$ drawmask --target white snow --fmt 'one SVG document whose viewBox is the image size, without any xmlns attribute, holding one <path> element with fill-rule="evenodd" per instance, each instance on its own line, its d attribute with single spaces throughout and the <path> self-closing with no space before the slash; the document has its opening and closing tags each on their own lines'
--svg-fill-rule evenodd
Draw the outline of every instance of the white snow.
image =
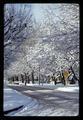
<svg viewBox="0 0 83 120">
<path fill-rule="evenodd" d="M 48 106 L 48 104 L 43 104 L 36 99 L 34 99 L 30 97 L 24 95 L 20 93 L 5 86 L 4 91 L 4 111 L 7 110 L 9 110 L 13 108 L 18 107 L 22 105 L 23 105 L 25 106 L 21 109 L 20 110 L 9 113 L 7 116 L 77 116 L 78 114 L 78 110 L 79 106 L 78 103 L 76 103 L 72 104 L 71 101 L 68 101 L 64 99 L 63 102 L 63 106 L 64 106 L 63 108 L 59 107 L 58 108 L 58 104 L 62 106 L 62 105 L 61 101 L 58 100 L 58 96 L 54 97 L 48 97 L 46 94 L 45 99 L 46 100 L 56 101 L 55 102 L 54 108 L 53 106 Z M 26 93 L 30 93 L 34 95 L 38 93 L 38 92 L 41 93 L 48 93 L 48 94 L 53 91 L 53 92 L 55 91 L 54 95 L 55 93 L 56 95 L 56 91 L 74 92 L 78 92 L 79 90 L 79 86 L 77 84 L 73 85 L 69 85 L 65 86 L 61 84 L 54 85 L 52 84 L 43 84 L 43 87 L 41 83 L 41 85 L 35 84 L 27 84 L 27 86 L 34 86 L 46 88 L 52 88 L 48 90 L 45 89 L 41 90 L 36 90 L 36 93 L 35 91 L 27 90 L 22 92 Z M 68 94 L 68 96 L 65 96 L 65 93 L 64 96 L 75 100 L 76 96 L 70 96 L 70 98 Z M 65 108 L 65 102 L 68 106 L 66 110 Z M 24 84 L 20 84 L 21 86 L 23 85 L 24 87 Z M 71 103 L 72 105 L 72 110 L 71 107 Z M 15 85 L 18 86 L 20 85 Z M 62 95 L 63 97 L 63 94 Z"/>
<path fill-rule="evenodd" d="M 79 87 L 78 83 L 74 84 L 69 84 L 65 86 L 61 83 L 54 85 L 53 83 L 47 84 L 49 83 L 44 83 L 42 84 L 41 82 L 40 86 L 38 83 L 33 84 L 31 83 L 26 85 L 29 86 L 33 86 L 43 88 L 47 88 L 60 91 L 69 92 L 79 92 Z M 24 83 L 19 82 L 19 83 L 18 87 L 20 84 L 20 86 L 24 86 L 26 84 Z M 16 85 L 17 87 L 17 84 L 8 84 L 12 86 L 12 85 Z M 43 92 L 47 91 L 51 91 L 49 90 L 44 90 Z M 41 92 L 43 90 L 38 90 Z"/>
<path fill-rule="evenodd" d="M 76 86 L 72 87 L 66 86 L 68 87 L 62 87 L 64 88 L 60 87 L 55 90 L 57 90 L 67 92 L 78 92 L 79 91 L 79 87 Z"/>
<path fill-rule="evenodd" d="M 27 84 L 27 86 L 35 86 L 43 88 L 47 88 L 60 91 L 69 92 L 79 92 L 79 85 L 77 84 L 71 84 L 64 86 L 64 85 L 60 83 L 55 85 L 51 84 L 44 83 L 42 86 L 42 84 L 38 85 L 40 84 Z M 44 92 L 46 91 L 48 90 L 44 90 Z M 39 91 L 41 91 L 40 89 Z M 49 89 L 48 91 L 50 91 Z"/>
<path fill-rule="evenodd" d="M 31 98 L 32 97 L 28 97 L 24 95 L 23 95 L 20 93 L 16 91 L 6 87 L 5 89 L 4 87 L 4 111 L 12 109 L 18 107 L 22 105 L 26 106 L 26 104 L 31 106 L 30 107 L 32 106 L 30 105 L 37 104 L 37 101 L 36 100 Z"/>
</svg>

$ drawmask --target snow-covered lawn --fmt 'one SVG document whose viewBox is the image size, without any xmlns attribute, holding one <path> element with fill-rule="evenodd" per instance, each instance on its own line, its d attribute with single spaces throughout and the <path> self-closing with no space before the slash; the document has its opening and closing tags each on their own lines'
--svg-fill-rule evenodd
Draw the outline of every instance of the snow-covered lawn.
<svg viewBox="0 0 83 120">
<path fill-rule="evenodd" d="M 24 106 L 24 109 L 26 105 L 31 108 L 31 107 L 36 105 L 37 103 L 38 102 L 34 99 L 30 97 L 28 97 L 24 95 L 21 94 L 21 93 L 11 89 L 7 87 L 5 87 L 4 90 L 4 107 L 3 105 L 4 109 L 3 107 L 4 111 L 5 111 L 13 109 L 18 107 L 22 105 Z M 13 115 L 11 114 L 13 113 L 9 114 L 9 115 Z"/>
<path fill-rule="evenodd" d="M 53 83 L 49 84 L 46 83 L 42 84 L 42 82 L 39 86 L 39 84 L 35 84 L 29 83 L 31 84 L 27 84 L 27 86 L 32 86 L 44 88 L 47 88 L 60 91 L 69 92 L 79 92 L 79 87 L 78 83 L 74 84 L 70 84 L 65 86 L 64 85 L 60 83 L 55 85 Z M 18 84 L 22 86 L 23 85 L 24 87 L 24 83 L 22 83 Z"/>
<path fill-rule="evenodd" d="M 79 92 L 79 87 L 77 86 L 68 86 L 64 87 L 60 87 L 55 90 L 57 90 L 67 92 Z"/>
</svg>

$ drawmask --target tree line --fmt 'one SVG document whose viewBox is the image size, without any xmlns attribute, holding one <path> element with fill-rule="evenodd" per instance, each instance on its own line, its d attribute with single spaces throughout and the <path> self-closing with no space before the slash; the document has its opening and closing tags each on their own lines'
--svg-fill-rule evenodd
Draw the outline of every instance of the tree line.
<svg viewBox="0 0 83 120">
<path fill-rule="evenodd" d="M 35 84 L 37 81 L 39 84 L 43 82 L 43 83 L 46 82 L 44 83 L 49 83 L 53 81 L 56 86 L 57 83 L 61 83 L 65 85 L 70 84 L 75 84 L 77 80 L 79 84 L 79 79 L 77 78 L 73 69 L 72 66 L 68 69 L 65 69 L 57 72 L 57 74 L 53 73 L 53 75 L 50 75 L 46 76 L 41 74 L 35 77 L 34 73 L 34 69 L 31 73 L 30 75 L 28 72 L 24 72 L 24 74 L 14 75 L 13 76 L 8 78 L 8 81 L 11 83 L 13 83 L 17 81 L 18 83 L 19 84 L 18 80 L 19 81 L 20 81 L 25 84 L 26 87 L 27 82 L 29 85 L 32 81 L 32 84 Z M 43 76 L 43 81 L 42 79 Z"/>
<path fill-rule="evenodd" d="M 73 4 L 61 4 L 55 5 L 57 4 L 51 5 L 45 5 L 47 6 L 40 5 L 44 8 L 42 8 L 43 14 L 44 16 L 41 17 L 41 19 L 45 19 L 41 22 L 37 22 L 32 11 L 34 6 L 33 4 L 6 4 L 4 7 L 4 68 L 6 75 L 4 76 L 18 76 L 17 74 L 23 73 L 21 74 L 25 77 L 22 78 L 25 78 L 26 74 L 25 76 L 26 71 L 27 71 L 31 72 L 29 77 L 31 81 L 32 80 L 35 81 L 32 76 L 36 77 L 35 76 L 35 72 L 37 75 L 39 71 L 41 72 L 38 76 L 39 84 L 44 82 L 44 80 L 51 79 L 52 79 L 52 76 L 57 76 L 55 75 L 51 75 L 47 77 L 46 74 L 51 74 L 61 70 L 60 69 L 62 66 L 64 70 L 65 67 L 73 66 L 74 71 L 77 76 L 79 76 L 79 5 Z M 17 79 L 22 79 L 21 77 Z M 38 65 L 39 67 L 40 65 L 40 70 L 39 69 Z M 55 11 L 58 10 L 58 12 Z"/>
</svg>

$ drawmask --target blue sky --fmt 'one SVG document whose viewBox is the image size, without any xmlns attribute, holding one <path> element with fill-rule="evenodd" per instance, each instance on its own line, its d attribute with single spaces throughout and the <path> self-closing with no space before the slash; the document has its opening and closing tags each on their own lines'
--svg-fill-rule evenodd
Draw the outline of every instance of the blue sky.
<svg viewBox="0 0 83 120">
<path fill-rule="evenodd" d="M 34 17 L 35 17 L 37 21 L 42 21 L 44 18 L 43 11 L 42 7 L 44 6 L 41 4 L 32 4 L 32 11 L 34 15 Z"/>
<path fill-rule="evenodd" d="M 58 5 L 61 5 L 59 4 L 31 4 L 32 8 L 32 10 L 33 14 L 36 19 L 36 21 L 40 22 L 38 21 L 42 22 L 42 20 L 46 19 L 44 9 L 49 8 L 51 7 L 55 9 L 54 12 L 55 10 L 56 14 L 60 14 L 59 13 Z M 57 18 L 52 18 L 55 19 L 57 20 Z"/>
</svg>

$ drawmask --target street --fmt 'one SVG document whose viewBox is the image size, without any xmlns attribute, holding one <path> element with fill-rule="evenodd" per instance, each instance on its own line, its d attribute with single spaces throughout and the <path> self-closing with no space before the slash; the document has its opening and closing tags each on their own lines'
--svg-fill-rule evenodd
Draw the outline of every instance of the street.
<svg viewBox="0 0 83 120">
<path fill-rule="evenodd" d="M 39 108 L 38 113 L 41 109 L 41 111 L 44 109 L 51 109 L 51 113 L 48 116 L 54 115 L 55 117 L 56 115 L 57 110 L 59 114 L 58 113 L 58 117 L 60 114 L 64 116 L 74 116 L 72 115 L 76 116 L 79 115 L 79 93 L 77 92 L 68 92 L 58 91 L 53 89 L 45 88 L 41 88 L 37 86 L 38 87 L 34 86 L 15 86 L 11 85 L 13 86 L 8 86 L 11 88 L 18 91 L 27 96 L 29 96 L 36 99 L 39 103 L 40 106 L 43 106 Z"/>
</svg>

